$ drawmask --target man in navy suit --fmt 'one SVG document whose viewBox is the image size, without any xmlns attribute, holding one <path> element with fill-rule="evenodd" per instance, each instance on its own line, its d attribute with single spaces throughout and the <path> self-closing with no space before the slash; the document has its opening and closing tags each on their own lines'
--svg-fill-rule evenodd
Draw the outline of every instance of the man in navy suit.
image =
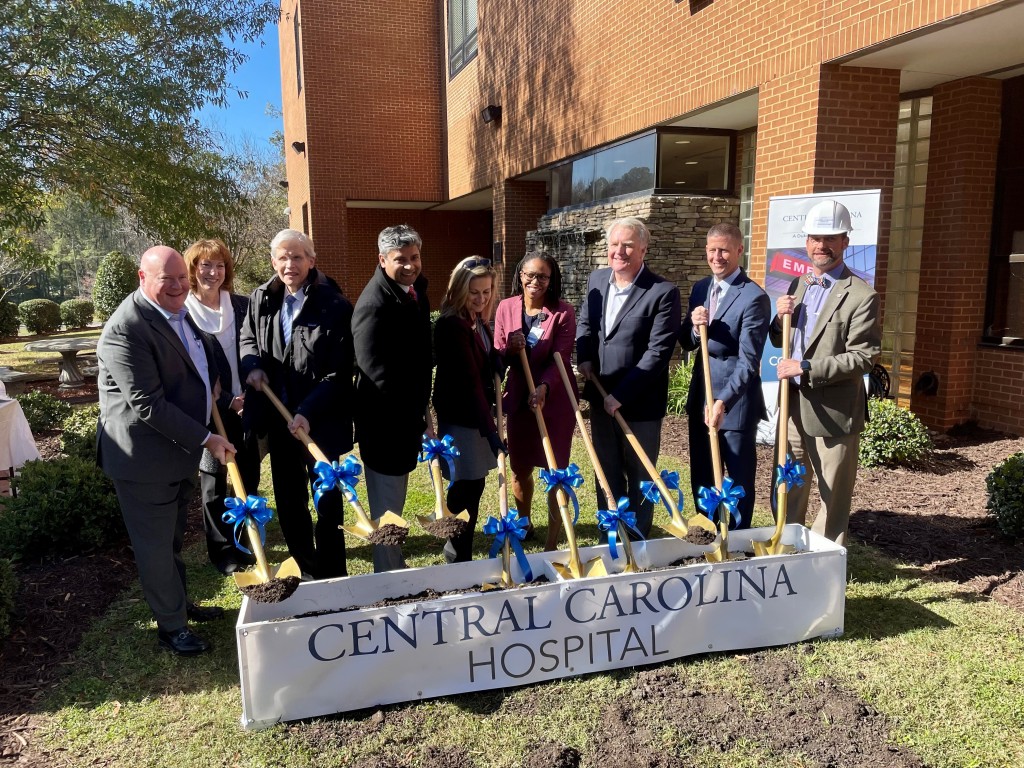
<svg viewBox="0 0 1024 768">
<path fill-rule="evenodd" d="M 700 486 L 715 487 L 710 444 L 709 425 L 716 428 L 722 458 L 730 478 L 747 492 L 739 502 L 740 522 L 731 521 L 731 527 L 749 528 L 753 512 L 756 463 L 756 435 L 758 422 L 766 418 L 760 375 L 761 358 L 769 327 L 771 304 L 765 292 L 747 276 L 740 264 L 743 252 L 743 238 L 740 229 L 733 224 L 721 223 L 708 230 L 706 252 L 712 275 L 696 283 L 689 298 L 687 315 L 680 332 L 680 344 L 687 352 L 700 348 L 699 327 L 707 326 L 710 371 L 713 401 L 706 396 L 702 358 L 697 356 L 686 404 L 689 426 L 691 485 L 695 504 Z"/>
<path fill-rule="evenodd" d="M 605 499 L 599 488 L 597 492 L 599 509 L 615 509 L 618 497 L 629 496 L 629 508 L 637 514 L 638 529 L 648 537 L 653 519 L 653 504 L 642 497 L 640 482 L 650 479 L 613 417 L 618 412 L 625 419 L 652 461 L 656 462 L 660 447 L 661 425 L 666 412 L 670 361 L 680 325 L 680 299 L 677 287 L 648 268 L 644 262 L 650 238 L 646 224 L 633 217 L 614 220 L 607 229 L 609 267 L 595 270 L 590 276 L 577 327 L 577 354 L 579 369 L 588 380 L 595 375 L 609 393 L 603 400 L 589 380 L 582 394 L 591 402 L 591 429 L 597 456 L 608 478 L 615 499 Z"/>
</svg>

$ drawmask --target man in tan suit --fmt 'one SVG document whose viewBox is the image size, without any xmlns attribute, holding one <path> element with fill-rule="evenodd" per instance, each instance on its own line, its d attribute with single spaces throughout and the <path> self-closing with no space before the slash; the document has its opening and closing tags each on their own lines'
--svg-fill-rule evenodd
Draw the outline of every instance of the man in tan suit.
<svg viewBox="0 0 1024 768">
<path fill-rule="evenodd" d="M 813 271 L 793 282 L 787 294 L 777 299 L 777 315 L 769 328 L 773 344 L 782 346 L 782 315 L 793 314 L 791 358 L 779 360 L 777 371 L 781 386 L 791 386 L 788 449 L 792 457 L 816 477 L 822 504 L 811 530 L 844 545 L 857 469 L 859 440 L 868 412 L 863 376 L 869 372 L 880 354 L 881 336 L 878 295 L 869 285 L 852 273 L 843 260 L 852 227 L 849 210 L 837 201 L 828 200 L 813 206 L 805 221 L 806 247 Z M 786 522 L 805 522 L 810 491 L 809 482 L 789 490 Z"/>
</svg>

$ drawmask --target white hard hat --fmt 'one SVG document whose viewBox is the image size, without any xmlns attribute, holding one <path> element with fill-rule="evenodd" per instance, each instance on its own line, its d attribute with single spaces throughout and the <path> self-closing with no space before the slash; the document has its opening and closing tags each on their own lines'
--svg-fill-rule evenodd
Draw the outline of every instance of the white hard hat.
<svg viewBox="0 0 1024 768">
<path fill-rule="evenodd" d="M 843 204 L 833 200 L 825 200 L 812 207 L 805 217 L 803 228 L 803 232 L 810 235 L 829 235 L 844 234 L 853 230 L 850 212 Z"/>
</svg>

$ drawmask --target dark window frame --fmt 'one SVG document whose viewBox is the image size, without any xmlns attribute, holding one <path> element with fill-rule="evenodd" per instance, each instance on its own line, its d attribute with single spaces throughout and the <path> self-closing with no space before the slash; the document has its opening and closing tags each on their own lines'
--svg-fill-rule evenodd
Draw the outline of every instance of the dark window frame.
<svg viewBox="0 0 1024 768">
<path fill-rule="evenodd" d="M 448 42 L 448 63 L 450 80 L 463 69 L 478 55 L 479 6 L 478 0 L 448 0 L 447 38 Z M 475 8 L 476 24 L 471 31 L 467 27 L 468 9 L 471 5 Z M 456 31 L 455 26 L 456 17 L 453 13 L 453 7 L 457 7 L 461 12 L 462 29 Z"/>
</svg>

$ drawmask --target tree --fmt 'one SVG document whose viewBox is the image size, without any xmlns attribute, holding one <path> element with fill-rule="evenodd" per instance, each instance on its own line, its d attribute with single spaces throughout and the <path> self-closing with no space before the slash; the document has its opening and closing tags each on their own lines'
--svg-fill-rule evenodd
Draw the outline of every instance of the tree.
<svg viewBox="0 0 1024 768">
<path fill-rule="evenodd" d="M 266 0 L 5 0 L 0 5 L 0 216 L 0 248 L 16 254 L 21 238 L 41 225 L 42 198 L 54 192 L 69 190 L 106 210 L 124 209 L 138 218 L 152 234 L 169 243 L 179 244 L 220 216 L 238 195 L 222 156 L 208 149 L 212 138 L 193 116 L 204 104 L 224 104 L 230 88 L 228 78 L 245 57 L 231 46 L 237 39 L 254 40 L 278 13 L 277 3 Z"/>
<path fill-rule="evenodd" d="M 113 250 L 103 258 L 97 270 L 95 288 L 93 296 L 95 313 L 100 319 L 105 321 L 112 315 L 124 298 L 139 286 L 138 261 L 132 259 L 125 254 Z"/>
</svg>

